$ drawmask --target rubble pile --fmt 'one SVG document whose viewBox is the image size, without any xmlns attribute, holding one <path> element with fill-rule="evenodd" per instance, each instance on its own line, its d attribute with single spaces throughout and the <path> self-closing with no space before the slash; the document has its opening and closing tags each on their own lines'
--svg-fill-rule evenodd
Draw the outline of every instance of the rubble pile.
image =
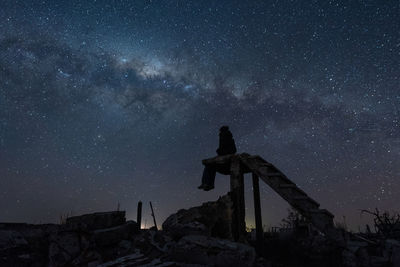
<svg viewBox="0 0 400 267">
<path fill-rule="evenodd" d="M 183 209 L 174 214 L 170 215 L 165 221 L 162 226 L 163 230 L 169 235 L 176 239 L 180 238 L 187 235 L 203 235 L 227 239 L 232 239 L 231 223 L 233 208 L 232 210 L 233 204 L 228 194 L 213 202 L 207 202 L 199 207 L 194 207 L 187 210 Z"/>
<path fill-rule="evenodd" d="M 132 236 L 138 233 L 138 229 L 137 224 L 133 221 L 126 221 L 124 211 L 116 211 L 112 212 L 96 213 L 68 218 L 65 224 L 59 225 L 52 224 L 40 225 L 0 223 L 0 266 L 67 266 L 76 265 L 80 266 L 89 265 L 95 266 L 105 260 L 110 259 L 124 252 L 123 245 L 127 246 L 126 242 L 121 242 L 130 240 Z"/>
<path fill-rule="evenodd" d="M 228 196 L 223 196 L 218 201 L 205 203 L 201 206 L 179 211 L 168 218 L 164 223 L 165 230 L 146 229 L 140 230 L 136 222 L 132 221 L 126 221 L 124 211 L 119 211 L 96 213 L 68 218 L 64 224 L 58 225 L 54 224 L 38 225 L 7 223 L 0 223 L 0 266 L 30 266 L 48 266 L 52 267 L 65 266 L 194 266 L 225 266 L 235 264 L 242 266 L 252 266 L 256 257 L 254 249 L 248 245 L 234 242 L 230 240 L 230 214 L 232 204 Z"/>
<path fill-rule="evenodd" d="M 0 223 L 0 267 L 14 266 L 48 266 L 52 267 L 65 266 L 206 266 L 284 266 L 291 267 L 312 266 L 357 267 L 400 266 L 400 241 L 395 238 L 382 238 L 371 233 L 367 236 L 352 234 L 346 234 L 346 245 L 341 247 L 333 243 L 324 236 L 315 232 L 308 235 L 294 231 L 290 232 L 264 233 L 263 251 L 257 255 L 253 246 L 254 241 L 249 233 L 247 242 L 241 243 L 232 241 L 231 228 L 232 202 L 228 194 L 213 202 L 208 202 L 198 207 L 182 210 L 168 217 L 162 225 L 163 230 L 149 229 L 139 229 L 136 222 L 126 220 L 124 211 L 102 212 L 68 218 L 64 224 L 49 224 L 35 225 L 16 223 Z"/>
</svg>

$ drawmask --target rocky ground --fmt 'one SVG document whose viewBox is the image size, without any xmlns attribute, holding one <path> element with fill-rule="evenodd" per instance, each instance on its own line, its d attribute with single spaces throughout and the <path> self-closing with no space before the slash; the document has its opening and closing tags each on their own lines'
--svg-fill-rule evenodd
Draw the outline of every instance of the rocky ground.
<svg viewBox="0 0 400 267">
<path fill-rule="evenodd" d="M 263 248 L 257 255 L 253 246 L 254 241 L 251 234 L 245 244 L 232 241 L 230 222 L 232 204 L 228 195 L 224 196 L 214 202 L 208 202 L 199 207 L 179 211 L 169 217 L 163 224 L 162 231 L 154 229 L 139 230 L 136 221 L 126 221 L 124 211 L 119 211 L 90 214 L 68 218 L 65 223 L 60 225 L 52 224 L 35 225 L 10 223 L 0 223 L 0 266 L 112 266 L 268 266 L 272 267 L 329 266 L 369 267 L 382 266 L 400 266 L 400 240 L 393 239 L 366 238 L 360 235 L 348 235 L 345 247 L 334 244 L 318 233 L 312 234 L 294 231 L 289 231 L 265 234 Z"/>
</svg>

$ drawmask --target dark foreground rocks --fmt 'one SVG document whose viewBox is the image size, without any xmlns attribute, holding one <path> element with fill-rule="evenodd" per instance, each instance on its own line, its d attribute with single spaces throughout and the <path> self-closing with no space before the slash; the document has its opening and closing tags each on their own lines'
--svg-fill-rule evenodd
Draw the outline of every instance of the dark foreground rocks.
<svg viewBox="0 0 400 267">
<path fill-rule="evenodd" d="M 0 266 L 46 266 L 48 263 L 49 237 L 57 232 L 59 226 L 50 224 L 46 225 L 35 225 L 11 223 L 0 223 Z"/>
<path fill-rule="evenodd" d="M 338 247 L 319 233 L 307 235 L 292 231 L 265 233 L 262 251 L 257 255 L 252 245 L 254 241 L 250 234 L 245 244 L 232 241 L 231 226 L 232 202 L 227 194 L 214 202 L 207 202 L 200 206 L 180 211 L 168 217 L 164 223 L 162 231 L 151 230 L 139 230 L 136 222 L 125 220 L 125 212 L 119 211 L 95 213 L 68 218 L 65 224 L 60 225 L 50 224 L 39 225 L 4 223 L 0 223 L 0 267 L 48 266 L 52 267 L 71 266 L 100 266 L 104 267 L 117 266 L 191 266 L 221 266 L 314 267 L 341 267 L 400 267 L 400 241 L 396 239 L 384 239 L 350 235 L 345 247 Z"/>
<path fill-rule="evenodd" d="M 68 218 L 65 224 L 59 225 L 52 224 L 46 225 L 13 224 L 6 223 L 0 224 L 0 266 L 48 266 L 52 267 L 67 266 L 253 266 L 256 256 L 254 249 L 248 245 L 230 241 L 230 215 L 232 202 L 227 195 L 214 202 L 208 202 L 199 207 L 192 208 L 188 210 L 181 210 L 177 213 L 170 216 L 163 225 L 166 229 L 165 231 L 147 230 L 139 230 L 135 221 L 126 221 L 125 212 L 121 211 L 95 213 L 72 217 Z"/>
<path fill-rule="evenodd" d="M 91 266 L 95 266 L 106 260 L 119 256 L 123 249 L 119 247 L 125 245 L 133 236 L 138 233 L 138 228 L 136 222 L 132 221 L 126 221 L 124 211 L 116 211 L 112 212 L 107 212 L 90 214 L 68 218 L 65 224 L 59 225 L 52 224 L 44 225 L 37 225 L 5 223 L 0 223 L 0 266 Z"/>
</svg>

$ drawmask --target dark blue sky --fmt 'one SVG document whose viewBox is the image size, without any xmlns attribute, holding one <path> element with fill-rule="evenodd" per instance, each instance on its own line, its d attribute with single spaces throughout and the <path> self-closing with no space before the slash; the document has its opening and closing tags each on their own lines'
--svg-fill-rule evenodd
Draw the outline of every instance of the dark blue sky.
<svg viewBox="0 0 400 267">
<path fill-rule="evenodd" d="M 353 228 L 369 220 L 359 215 L 359 209 L 378 208 L 398 211 L 400 166 L 399 10 L 397 1 L 43 1 L 7 1 L 1 0 L 0 17 L 0 221 L 57 222 L 60 216 L 71 212 L 75 214 L 114 209 L 119 205 L 128 212 L 128 218 L 134 218 L 137 200 L 153 201 L 158 219 L 162 222 L 171 212 L 215 199 L 229 190 L 229 177 L 217 176 L 216 190 L 207 193 L 197 190 L 202 171 L 201 159 L 214 156 L 218 141 L 218 128 L 227 123 L 233 132 L 239 151 L 260 155 L 277 166 L 324 207 L 332 211 L 340 222 L 344 216 Z M 263 186 L 262 205 L 265 225 L 277 224 L 286 214 L 287 205 L 268 188 Z M 247 180 L 248 225 L 253 224 L 251 192 L 251 185 Z M 150 224 L 149 210 L 144 209 L 145 217 Z"/>
</svg>

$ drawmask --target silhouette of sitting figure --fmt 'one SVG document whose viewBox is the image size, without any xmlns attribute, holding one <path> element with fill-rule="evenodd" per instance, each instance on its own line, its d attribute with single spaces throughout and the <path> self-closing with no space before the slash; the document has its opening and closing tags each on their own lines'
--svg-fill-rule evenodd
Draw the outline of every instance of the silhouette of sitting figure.
<svg viewBox="0 0 400 267">
<path fill-rule="evenodd" d="M 228 126 L 223 126 L 220 128 L 219 137 L 219 146 L 216 151 L 219 156 L 231 154 L 235 154 L 237 152 L 235 142 L 231 133 Z M 214 188 L 215 177 L 216 175 L 216 171 L 215 167 L 211 166 L 205 166 L 203 173 L 202 179 L 202 183 L 198 188 L 203 190 L 208 191 Z"/>
</svg>

